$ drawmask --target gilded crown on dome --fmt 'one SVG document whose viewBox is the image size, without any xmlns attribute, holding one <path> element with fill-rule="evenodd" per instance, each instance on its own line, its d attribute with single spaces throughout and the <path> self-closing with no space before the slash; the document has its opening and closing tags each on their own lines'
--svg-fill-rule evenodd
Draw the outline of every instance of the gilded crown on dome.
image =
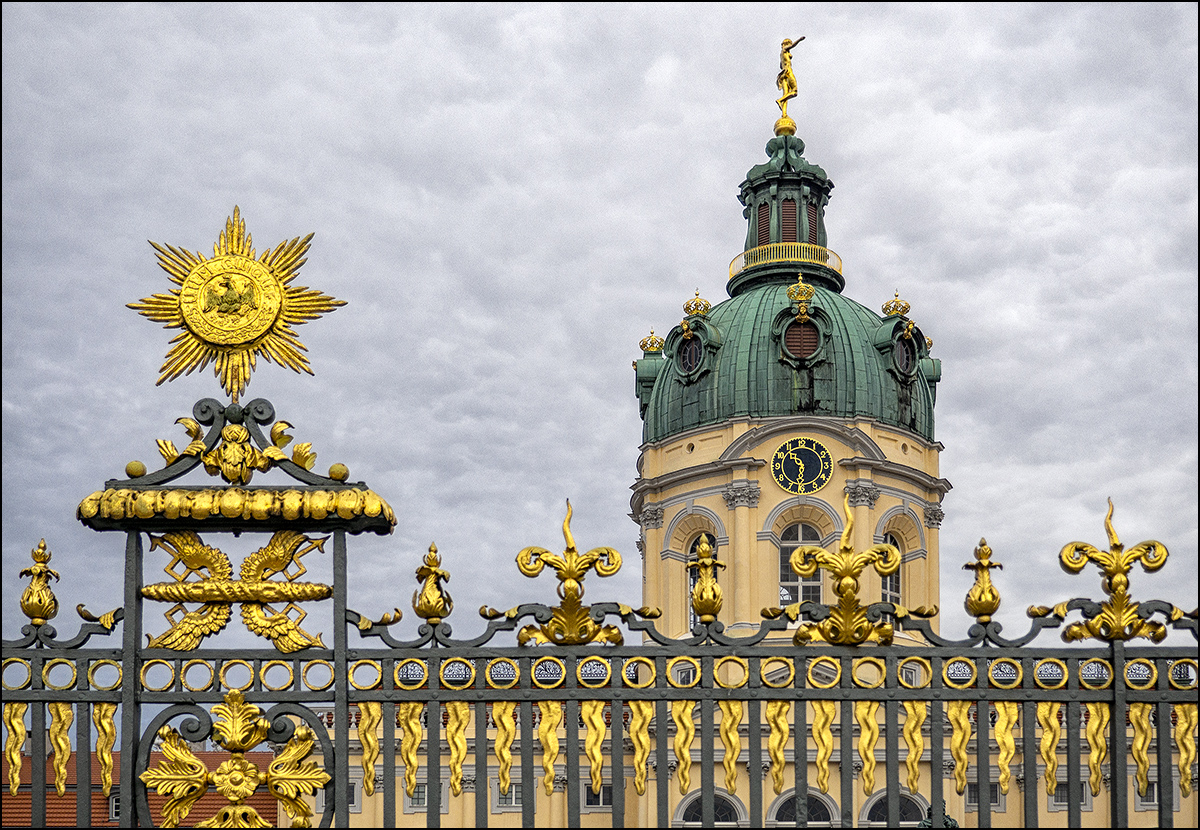
<svg viewBox="0 0 1200 830">
<path fill-rule="evenodd" d="M 697 288 L 694 298 L 686 302 L 683 307 L 686 315 L 691 316 L 696 315 L 703 316 L 707 314 L 711 307 L 711 303 L 705 299 L 701 298 Z"/>
<path fill-rule="evenodd" d="M 902 316 L 907 314 L 911 308 L 910 304 L 900 299 L 898 289 L 893 299 L 885 303 L 881 308 L 886 316 Z"/>
<path fill-rule="evenodd" d="M 643 352 L 649 353 L 656 352 L 661 352 L 665 343 L 664 339 L 655 335 L 653 329 L 650 329 L 650 335 L 644 338 L 638 343 Z"/>
<path fill-rule="evenodd" d="M 812 300 L 815 293 L 815 288 L 811 285 L 804 283 L 802 274 L 798 274 L 797 282 L 787 289 L 787 296 L 791 301 L 799 303 L 806 303 Z"/>
</svg>

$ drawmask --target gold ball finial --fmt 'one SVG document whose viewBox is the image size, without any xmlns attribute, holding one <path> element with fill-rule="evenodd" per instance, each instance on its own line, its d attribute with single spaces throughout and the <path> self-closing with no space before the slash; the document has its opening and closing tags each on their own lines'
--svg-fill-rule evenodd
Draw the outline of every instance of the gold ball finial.
<svg viewBox="0 0 1200 830">
<path fill-rule="evenodd" d="M 706 316 L 711 307 L 711 303 L 700 297 L 698 288 L 694 298 L 686 302 L 683 307 L 686 315 L 691 316 L 699 315 L 700 316 Z"/>
<path fill-rule="evenodd" d="M 784 116 L 776 121 L 774 127 L 774 134 L 777 136 L 794 136 L 796 133 L 797 126 L 795 121 L 789 117 Z"/>
<path fill-rule="evenodd" d="M 898 290 L 896 290 L 893 299 L 886 302 L 881 308 L 886 316 L 903 316 L 907 314 L 911 308 L 910 304 L 900 299 Z"/>
<path fill-rule="evenodd" d="M 639 346 L 644 353 L 661 352 L 665 342 L 663 338 L 656 336 L 651 328 L 650 334 L 639 342 Z"/>
<path fill-rule="evenodd" d="M 347 466 L 341 463 L 334 463 L 329 470 L 329 478 L 339 482 L 348 480 L 349 471 Z"/>
<path fill-rule="evenodd" d="M 147 469 L 144 463 L 138 460 L 132 460 L 126 465 L 125 469 L 126 475 L 130 478 L 136 478 L 144 476 L 147 472 Z"/>
</svg>

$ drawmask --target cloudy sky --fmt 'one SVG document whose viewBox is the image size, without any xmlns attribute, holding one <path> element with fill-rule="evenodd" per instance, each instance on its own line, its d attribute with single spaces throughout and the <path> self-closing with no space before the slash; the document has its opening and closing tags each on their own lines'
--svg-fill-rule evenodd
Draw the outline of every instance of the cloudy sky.
<svg viewBox="0 0 1200 830">
<path fill-rule="evenodd" d="M 522 578 L 512 558 L 526 544 L 560 550 L 564 499 L 571 498 L 578 544 L 616 546 L 627 558 L 619 576 L 587 580 L 588 599 L 640 603 L 637 528 L 627 516 L 641 434 L 630 363 L 651 326 L 666 334 L 695 290 L 716 303 L 746 233 L 736 189 L 772 134 L 779 41 L 806 35 L 794 58 L 801 92 L 791 108 L 807 153 L 837 184 L 827 214 L 830 245 L 845 260 L 846 294 L 875 310 L 898 288 L 945 366 L 936 409 L 943 475 L 952 482 L 941 532 L 943 631 L 964 630 L 971 549 L 985 535 L 1005 569 L 998 577 L 1009 634 L 1025 630 L 1024 606 L 1101 593 L 1096 568 L 1074 578 L 1061 573 L 1056 554 L 1071 539 L 1103 545 L 1107 496 L 1125 544 L 1156 537 L 1172 552 L 1165 571 L 1133 574 L 1133 595 L 1197 606 L 1197 11 L 1195 5 L 815 6 L 78 6 L 3 6 L 3 530 L 5 637 L 19 636 L 18 571 L 43 536 L 61 573 L 59 631 L 76 630 L 75 603 L 100 613 L 121 604 L 122 538 L 86 530 L 73 518 L 77 503 L 136 458 L 159 468 L 155 438 L 187 441 L 174 420 L 220 389 L 210 370 L 154 387 L 171 334 L 124 306 L 171 287 L 146 240 L 207 252 L 236 203 L 259 249 L 316 231 L 300 281 L 349 303 L 301 329 L 316 377 L 260 363 L 246 397 L 266 396 L 318 454 L 318 472 L 339 461 L 391 502 L 400 519 L 394 535 L 350 540 L 350 607 L 375 617 L 397 605 L 408 611 L 400 633 L 413 631 L 413 570 L 431 540 L 442 549 L 460 635 L 479 630 L 478 606 L 554 600 L 554 577 Z M 222 544 L 237 560 L 253 547 L 246 538 Z M 163 578 L 157 553 L 148 556 L 147 581 Z M 147 631 L 163 630 L 159 609 L 147 608 Z"/>
</svg>

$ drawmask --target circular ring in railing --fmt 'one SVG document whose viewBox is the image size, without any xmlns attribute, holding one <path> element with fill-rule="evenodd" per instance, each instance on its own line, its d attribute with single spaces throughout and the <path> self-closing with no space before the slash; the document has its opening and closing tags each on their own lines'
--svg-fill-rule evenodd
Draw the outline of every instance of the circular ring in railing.
<svg viewBox="0 0 1200 830">
<path fill-rule="evenodd" d="M 279 660 L 272 660 L 267 662 L 260 667 L 260 681 L 262 686 L 270 691 L 282 691 L 291 687 L 294 682 L 294 671 L 290 662 Z M 266 677 L 269 670 L 276 665 L 286 668 L 288 672 L 288 678 L 287 683 L 277 687 L 272 686 L 268 683 Z"/>
<path fill-rule="evenodd" d="M 460 657 L 454 657 L 443 662 L 440 671 L 441 682 L 448 688 L 456 690 L 466 689 L 474 683 L 476 671 L 472 662 Z M 457 674 L 457 670 L 452 670 L 448 676 L 447 670 L 460 665 L 465 667 L 465 676 Z"/>
<path fill-rule="evenodd" d="M 182 685 L 188 690 L 194 692 L 202 692 L 209 691 L 212 687 L 216 676 L 214 666 L 206 660 L 198 659 L 193 659 L 184 664 L 181 670 L 180 675 Z M 207 682 L 201 687 L 195 688 L 188 683 L 187 674 L 190 668 L 196 665 L 202 666 L 208 669 L 209 675 Z"/>
<path fill-rule="evenodd" d="M 1168 674 L 1169 683 L 1172 687 L 1179 690 L 1187 690 L 1189 691 L 1197 689 L 1197 677 L 1200 672 L 1195 659 L 1187 658 L 1172 663 Z M 1187 683 L 1181 684 L 1176 681 L 1176 668 L 1190 666 L 1190 672 L 1187 673 L 1190 677 L 1190 684 Z"/>
<path fill-rule="evenodd" d="M 413 658 L 408 658 L 395 665 L 394 671 L 394 679 L 397 687 L 404 690 L 415 690 L 421 688 L 426 682 L 428 673 L 427 668 L 423 661 Z M 414 666 L 416 671 L 410 672 L 406 670 L 402 672 L 407 666 Z"/>
<path fill-rule="evenodd" d="M 331 687 L 334 682 L 334 668 L 331 662 L 322 659 L 318 659 L 307 662 L 302 671 L 302 681 L 309 690 L 314 691 L 323 691 Z M 311 683 L 308 678 L 309 671 L 316 666 L 323 666 L 329 670 L 329 678 L 322 686 L 316 686 Z"/>
<path fill-rule="evenodd" d="M 944 665 L 942 674 L 944 683 L 949 687 L 955 689 L 966 689 L 975 685 L 977 678 L 977 670 L 973 660 L 961 657 L 957 657 L 946 661 Z"/>
<path fill-rule="evenodd" d="M 931 664 L 927 659 L 919 657 L 908 657 L 899 661 L 897 666 L 898 676 L 898 680 L 901 686 L 908 689 L 915 689 L 926 688 L 930 685 L 933 674 Z M 916 684 L 911 684 L 906 681 L 903 670 L 905 665 L 910 663 L 915 663 L 924 668 L 924 678 L 923 682 Z"/>
<path fill-rule="evenodd" d="M 863 657 L 852 661 L 852 667 L 851 676 L 854 683 L 861 688 L 872 689 L 878 688 L 883 685 L 886 679 L 886 668 L 884 663 L 881 659 L 874 657 Z M 878 677 L 873 683 L 869 683 L 858 676 L 859 669 L 864 665 L 873 666 L 877 671 Z"/>
<path fill-rule="evenodd" d="M 14 686 L 10 685 L 6 682 L 0 681 L 4 690 L 10 690 L 14 691 L 26 689 L 31 684 L 32 672 L 31 666 L 28 661 L 18 658 L 8 658 L 3 661 L 3 669 L 7 669 L 8 665 L 15 664 L 22 665 L 26 668 L 27 676 L 21 684 Z"/>
<path fill-rule="evenodd" d="M 688 656 L 678 656 L 671 659 L 667 662 L 667 680 L 670 686 L 677 688 L 693 688 L 699 683 L 701 671 L 700 663 L 695 658 Z M 690 683 L 682 683 L 677 680 L 674 671 L 675 666 L 681 663 L 688 663 L 693 669 L 692 679 Z"/>
<path fill-rule="evenodd" d="M 996 658 L 988 668 L 988 678 L 994 687 L 1005 690 L 1013 689 L 1020 685 L 1023 679 L 1023 671 L 1019 662 L 1010 658 Z M 1015 679 L 1003 677 L 1004 672 L 1000 672 L 999 678 L 997 669 L 1006 666 L 1011 666 L 1015 674 Z"/>
<path fill-rule="evenodd" d="M 219 673 L 219 678 L 221 686 L 232 691 L 243 691 L 249 688 L 253 684 L 254 678 L 254 670 L 247 661 L 239 659 L 224 661 Z M 238 665 L 244 666 L 249 672 L 250 678 L 245 685 L 238 687 L 230 686 L 227 680 L 227 673 L 230 668 Z"/>
<path fill-rule="evenodd" d="M 651 659 L 643 656 L 636 656 L 625 661 L 622 671 L 624 679 L 625 685 L 631 688 L 640 689 L 647 688 L 655 684 L 656 678 L 656 671 L 654 663 Z M 649 670 L 649 680 L 640 683 L 630 680 L 628 672 L 630 667 L 640 664 L 645 664 Z"/>
<path fill-rule="evenodd" d="M 778 656 L 774 656 L 763 659 L 760 664 L 760 677 L 763 684 L 771 688 L 784 688 L 792 685 L 795 677 L 795 665 L 793 661 Z M 779 663 L 783 665 L 787 671 L 786 676 L 782 681 L 776 682 L 772 682 L 768 676 L 770 674 L 768 667 L 773 663 Z"/>
<path fill-rule="evenodd" d="M 612 673 L 611 665 L 608 661 L 598 657 L 586 657 L 577 663 L 576 675 L 579 684 L 587 688 L 594 689 L 601 688 L 607 685 L 611 679 Z M 585 679 L 585 666 L 599 666 L 596 677 Z"/>
<path fill-rule="evenodd" d="M 1046 690 L 1055 690 L 1063 688 L 1066 684 L 1068 679 L 1068 669 L 1066 664 L 1061 660 L 1054 658 L 1046 658 L 1036 663 L 1034 667 L 1034 682 L 1040 688 Z M 1042 670 L 1044 666 L 1051 666 L 1055 667 L 1059 670 L 1060 674 L 1057 682 L 1052 684 L 1043 680 L 1043 672 Z"/>
<path fill-rule="evenodd" d="M 175 674 L 175 669 L 173 664 L 165 660 L 159 659 L 154 659 L 148 661 L 144 664 L 140 673 L 140 678 L 141 684 L 147 691 L 156 692 L 166 691 L 174 684 Z M 170 678 L 167 683 L 160 687 L 152 687 L 147 684 L 147 674 L 150 668 L 156 664 L 160 664 L 166 666 L 170 672 Z"/>
<path fill-rule="evenodd" d="M 1088 690 L 1102 690 L 1107 688 L 1111 685 L 1114 673 L 1112 666 L 1108 661 L 1101 658 L 1092 658 L 1079 663 L 1079 680 L 1081 685 Z M 1087 668 L 1090 664 L 1098 667 L 1098 673 L 1103 673 L 1103 682 L 1095 684 L 1090 681 Z"/>
<path fill-rule="evenodd" d="M 121 685 L 123 675 L 121 665 L 116 661 L 109 659 L 101 659 L 93 662 L 88 669 L 87 676 L 88 683 L 91 688 L 101 691 L 109 691 L 114 690 Z M 95 672 L 103 666 L 108 666 L 111 665 L 117 669 L 117 680 L 112 685 L 106 686 L 98 685 L 95 680 Z"/>
<path fill-rule="evenodd" d="M 62 658 L 55 658 L 45 663 L 43 667 L 42 674 L 43 681 L 46 687 L 53 690 L 66 690 L 74 687 L 77 679 L 77 668 L 75 662 Z M 49 673 L 55 665 L 66 665 L 70 667 L 71 671 L 71 678 L 66 685 L 55 685 L 49 681 Z"/>
<path fill-rule="evenodd" d="M 1126 662 L 1123 673 L 1126 685 L 1130 688 L 1138 690 L 1152 689 L 1157 684 L 1158 674 L 1157 668 L 1153 662 L 1144 658 L 1137 658 Z M 1130 670 L 1137 666 L 1143 666 L 1147 668 L 1146 674 L 1136 677 L 1142 683 L 1134 683 L 1135 678 L 1131 677 Z"/>
<path fill-rule="evenodd" d="M 806 676 L 809 686 L 820 689 L 830 689 L 836 686 L 840 682 L 842 669 L 839 660 L 827 655 L 817 657 L 809 662 Z M 817 665 L 823 663 L 832 665 L 834 674 L 832 679 L 827 682 L 823 683 L 818 680 L 814 677 L 814 670 Z"/>
<path fill-rule="evenodd" d="M 518 684 L 520 677 L 520 670 L 516 661 L 508 658 L 495 658 L 488 663 L 485 668 L 485 678 L 489 687 L 495 689 L 510 689 Z M 497 666 L 507 666 L 511 668 L 511 677 L 506 682 L 499 682 L 493 675 L 493 668 Z"/>
<path fill-rule="evenodd" d="M 367 690 L 381 687 L 382 675 L 381 665 L 378 661 L 367 659 L 363 659 L 355 662 L 351 665 L 348 674 L 348 678 L 350 685 L 359 690 Z M 360 684 L 355 678 L 355 673 L 359 667 L 364 665 L 369 666 L 375 669 L 377 676 L 370 683 Z"/>
<path fill-rule="evenodd" d="M 729 655 L 718 659 L 714 662 L 714 682 L 722 688 L 742 688 L 747 684 L 749 675 L 749 665 L 746 659 L 736 656 Z M 741 667 L 743 674 L 741 680 L 735 683 L 727 684 L 720 679 L 720 670 L 723 665 L 731 662 Z"/>
<path fill-rule="evenodd" d="M 548 656 L 537 659 L 531 666 L 531 678 L 534 685 L 541 689 L 552 689 L 561 685 L 565 679 L 566 671 L 563 661 L 555 657 Z M 556 667 L 558 676 L 554 676 L 554 670 L 547 667 Z"/>
</svg>

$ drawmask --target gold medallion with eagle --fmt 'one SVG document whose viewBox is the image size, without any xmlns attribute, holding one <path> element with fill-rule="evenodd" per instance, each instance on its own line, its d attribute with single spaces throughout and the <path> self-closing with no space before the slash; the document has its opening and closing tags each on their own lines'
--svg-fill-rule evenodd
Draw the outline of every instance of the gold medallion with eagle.
<svg viewBox="0 0 1200 830">
<path fill-rule="evenodd" d="M 182 330 L 172 341 L 158 384 L 214 363 L 214 373 L 235 403 L 244 390 L 260 356 L 296 371 L 313 374 L 303 345 L 292 328 L 346 303 L 304 286 L 291 286 L 304 262 L 313 234 L 281 243 L 257 257 L 237 206 L 215 245 L 212 258 L 180 248 L 152 243 L 160 265 L 179 288 L 128 305 L 151 320 Z"/>
</svg>

